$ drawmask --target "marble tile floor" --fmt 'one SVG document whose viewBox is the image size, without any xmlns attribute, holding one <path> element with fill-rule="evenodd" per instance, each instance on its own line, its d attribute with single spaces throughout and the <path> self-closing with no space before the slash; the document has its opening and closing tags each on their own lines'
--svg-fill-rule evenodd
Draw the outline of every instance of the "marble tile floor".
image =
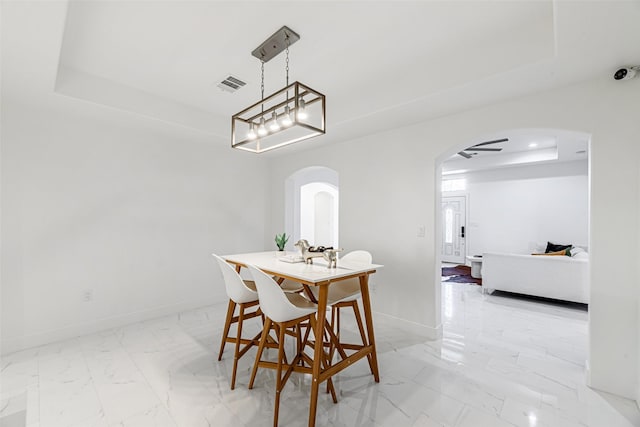
<svg viewBox="0 0 640 427">
<path fill-rule="evenodd" d="M 483 295 L 479 286 L 444 282 L 442 292 L 443 339 L 434 342 L 406 332 L 383 316 L 374 318 L 382 380 L 376 385 L 363 359 L 334 378 L 340 401 L 336 404 L 323 392 L 319 399 L 317 426 L 354 426 L 481 427 L 485 426 L 614 427 L 640 426 L 640 415 L 634 402 L 592 390 L 585 385 L 585 361 L 587 344 L 587 312 L 583 309 L 496 295 Z M 253 390 L 246 389 L 255 350 L 240 360 L 236 391 L 228 389 L 233 350 L 228 345 L 222 363 L 216 360 L 226 304 L 221 304 L 7 355 L 0 361 L 0 427 L 223 426 L 272 426 L 274 383 L 273 371 L 260 370 Z M 283 393 L 280 414 L 280 426 L 307 426 L 310 377 L 294 373 Z M 343 334 L 355 337 L 355 324 L 343 316 Z M 246 329 L 256 332 L 260 329 L 257 321 Z"/>
</svg>

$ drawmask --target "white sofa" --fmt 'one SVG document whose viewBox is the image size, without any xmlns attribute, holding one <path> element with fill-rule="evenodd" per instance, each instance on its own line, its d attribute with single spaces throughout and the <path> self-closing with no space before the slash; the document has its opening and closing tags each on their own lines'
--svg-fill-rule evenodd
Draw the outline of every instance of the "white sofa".
<svg viewBox="0 0 640 427">
<path fill-rule="evenodd" d="M 589 259 L 579 259 L 566 256 L 541 256 L 498 253 L 483 253 L 483 259 L 482 272 L 483 288 L 490 293 L 496 290 L 589 304 Z"/>
</svg>

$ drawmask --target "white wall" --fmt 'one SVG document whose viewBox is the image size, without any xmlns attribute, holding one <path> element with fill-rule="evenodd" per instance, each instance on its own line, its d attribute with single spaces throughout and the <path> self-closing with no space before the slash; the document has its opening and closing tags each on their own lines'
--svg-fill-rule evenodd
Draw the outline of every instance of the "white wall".
<svg viewBox="0 0 640 427">
<path fill-rule="evenodd" d="M 585 160 L 580 162 L 562 163 L 555 165 L 536 165 L 518 168 L 507 168 L 469 173 L 463 175 L 467 181 L 467 252 L 471 255 L 486 252 L 531 253 L 540 245 L 546 246 L 547 241 L 584 246 L 588 245 L 588 164 Z M 554 176 L 557 171 L 562 172 L 565 176 Z"/>
<path fill-rule="evenodd" d="M 3 353 L 227 299 L 219 275 L 210 256 L 212 252 L 228 253 L 263 249 L 266 186 L 262 182 L 267 173 L 263 160 L 211 144 L 114 126 L 86 117 L 76 117 L 18 106 L 3 99 L 2 154 L 2 349 Z M 83 302 L 83 292 L 93 290 L 93 302 Z"/>
<path fill-rule="evenodd" d="M 273 160 L 271 169 L 272 221 L 269 236 L 281 228 L 284 204 L 283 185 L 286 178 L 300 168 L 316 165 L 330 167 L 340 173 L 340 244 L 346 251 L 361 248 L 372 251 L 374 262 L 386 265 L 371 279 L 376 290 L 373 296 L 373 310 L 421 325 L 429 335 L 436 337 L 441 328 L 440 315 L 439 257 L 440 241 L 435 224 L 440 224 L 440 162 L 484 135 L 507 129 L 522 128 L 566 129 L 592 134 L 590 169 L 591 187 L 590 210 L 591 293 L 590 318 L 590 382 L 594 387 L 621 395 L 635 398 L 638 366 L 638 257 L 639 181 L 638 177 L 640 124 L 637 113 L 637 101 L 640 97 L 640 80 L 616 82 L 604 75 L 601 79 L 493 105 L 302 153 L 296 153 Z M 418 226 L 426 226 L 426 238 L 416 237 Z"/>
</svg>

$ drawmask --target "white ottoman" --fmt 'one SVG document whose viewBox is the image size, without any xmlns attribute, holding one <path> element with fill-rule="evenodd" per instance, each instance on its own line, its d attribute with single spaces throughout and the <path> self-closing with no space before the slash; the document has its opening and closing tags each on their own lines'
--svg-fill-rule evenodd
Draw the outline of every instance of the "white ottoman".
<svg viewBox="0 0 640 427">
<path fill-rule="evenodd" d="M 482 276 L 481 272 L 482 266 L 482 257 L 480 256 L 466 256 L 467 260 L 471 263 L 471 277 L 476 278 L 481 278 Z"/>
</svg>

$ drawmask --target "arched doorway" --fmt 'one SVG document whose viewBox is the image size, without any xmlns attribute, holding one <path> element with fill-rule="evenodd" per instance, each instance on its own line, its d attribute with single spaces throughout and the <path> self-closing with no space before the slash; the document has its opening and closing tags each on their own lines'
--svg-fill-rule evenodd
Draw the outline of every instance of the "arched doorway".
<svg viewBox="0 0 640 427">
<path fill-rule="evenodd" d="M 306 239 L 313 245 L 333 246 L 338 248 L 339 242 L 339 220 L 338 216 L 339 208 L 339 188 L 338 173 L 332 169 L 321 166 L 312 166 L 297 171 L 288 177 L 285 182 L 285 231 L 292 236 L 290 245 L 302 238 Z"/>
<path fill-rule="evenodd" d="M 590 135 L 586 133 L 553 129 L 510 129 L 482 136 L 451 148 L 436 159 L 436 206 L 443 206 L 446 198 L 463 197 L 467 202 L 465 210 L 466 223 L 455 229 L 464 227 L 465 265 L 470 267 L 471 263 L 467 258 L 494 252 L 525 255 L 545 251 L 546 242 L 563 241 L 588 250 L 590 243 L 589 224 L 590 220 L 589 203 L 591 189 L 589 159 Z M 455 314 L 456 296 L 441 281 L 442 252 L 437 249 L 435 255 L 437 320 L 446 336 L 447 320 Z M 434 230 L 444 230 L 435 236 L 437 248 L 442 248 L 451 237 L 446 235 L 446 211 L 436 209 Z M 589 357 L 587 344 L 581 342 L 581 349 L 584 344 L 584 362 Z M 473 150 L 474 146 L 478 148 L 492 147 L 493 151 Z M 476 288 L 483 298 L 491 298 L 482 292 L 482 288 Z M 588 323 L 583 333 L 588 341 Z M 584 321 L 588 322 L 588 315 L 584 314 Z M 503 143 L 492 143 L 507 138 Z M 477 166 L 471 165 L 475 161 L 479 161 Z"/>
</svg>

